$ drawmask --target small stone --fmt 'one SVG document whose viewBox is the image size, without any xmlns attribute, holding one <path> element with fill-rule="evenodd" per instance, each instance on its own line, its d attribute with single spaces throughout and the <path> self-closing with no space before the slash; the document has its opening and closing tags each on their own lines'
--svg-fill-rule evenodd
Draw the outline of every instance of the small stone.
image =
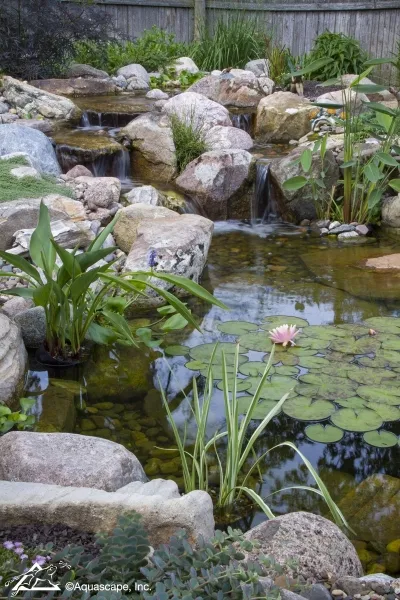
<svg viewBox="0 0 400 600">
<path fill-rule="evenodd" d="M 329 234 L 329 232 L 328 228 L 322 228 L 320 232 L 321 236 L 324 236 Z"/>
<path fill-rule="evenodd" d="M 367 236 L 370 230 L 368 226 L 366 225 L 357 225 L 355 229 L 358 234 L 360 235 Z"/>
<path fill-rule="evenodd" d="M 83 431 L 88 431 L 96 429 L 96 425 L 94 423 L 91 419 L 82 419 L 81 423 L 80 424 L 80 429 Z"/>
<path fill-rule="evenodd" d="M 325 228 L 329 228 L 330 222 L 330 220 L 320 220 L 316 222 L 316 224 L 320 229 Z"/>
<path fill-rule="evenodd" d="M 358 238 L 359 236 L 356 231 L 346 231 L 338 234 L 338 240 L 345 240 Z"/>
<path fill-rule="evenodd" d="M 334 597 L 346 597 L 346 595 L 344 591 L 339 589 L 335 589 L 331 591 L 331 595 Z"/>
<path fill-rule="evenodd" d="M 331 222 L 328 228 L 330 230 L 334 229 L 340 226 L 342 224 L 338 221 L 335 221 Z"/>
<path fill-rule="evenodd" d="M 331 225 L 329 228 L 329 233 L 332 234 L 338 234 L 346 232 L 354 231 L 354 229 L 355 229 L 353 225 L 346 224 L 342 224 L 334 228 L 333 229 Z"/>
</svg>

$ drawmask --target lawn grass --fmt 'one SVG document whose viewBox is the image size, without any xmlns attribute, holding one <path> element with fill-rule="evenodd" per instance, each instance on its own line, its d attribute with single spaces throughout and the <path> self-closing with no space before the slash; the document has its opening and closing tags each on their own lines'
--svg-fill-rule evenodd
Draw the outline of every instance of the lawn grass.
<svg viewBox="0 0 400 600">
<path fill-rule="evenodd" d="M 22 157 L 17 157 L 7 160 L 0 160 L 0 203 L 21 199 L 38 198 L 51 194 L 57 194 L 73 198 L 73 193 L 71 189 L 57 183 L 54 177 L 46 175 L 39 178 L 33 177 L 26 177 L 19 179 L 11 174 L 11 170 L 16 167 L 24 166 L 28 166 L 27 161 Z"/>
</svg>

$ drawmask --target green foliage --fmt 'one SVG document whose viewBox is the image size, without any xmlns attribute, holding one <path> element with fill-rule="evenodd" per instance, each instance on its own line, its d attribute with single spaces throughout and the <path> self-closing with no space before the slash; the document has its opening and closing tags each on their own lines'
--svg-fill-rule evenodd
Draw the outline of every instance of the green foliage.
<svg viewBox="0 0 400 600">
<path fill-rule="evenodd" d="M 120 68 L 129 64 L 136 63 L 141 64 L 148 72 L 157 71 L 168 66 L 176 59 L 189 53 L 188 45 L 176 41 L 174 34 L 170 34 L 153 25 L 150 30 L 146 30 L 141 37 L 134 42 L 130 41 L 111 41 L 104 43 L 99 43 L 88 41 L 78 42 L 75 46 L 74 62 L 89 64 L 97 68 L 104 70 L 110 74 L 114 74 Z"/>
<path fill-rule="evenodd" d="M 227 20 L 220 19 L 216 22 L 213 34 L 204 30 L 200 41 L 194 44 L 190 55 L 201 70 L 210 71 L 217 69 L 222 70 L 226 68 L 243 68 L 248 61 L 263 57 L 265 53 L 265 47 L 264 32 L 255 19 L 243 18 L 243 13 L 239 12 Z"/>
<path fill-rule="evenodd" d="M 11 201 L 23 198 L 37 198 L 52 194 L 59 194 L 70 197 L 74 197 L 71 188 L 57 184 L 56 179 L 50 176 L 41 176 L 40 178 L 32 177 L 17 178 L 11 174 L 11 169 L 21 166 L 27 166 L 27 162 L 21 157 L 16 157 L 8 160 L 0 160 L 0 202 L 4 202 Z"/>
<path fill-rule="evenodd" d="M 293 58 L 289 49 L 274 42 L 273 37 L 267 37 L 265 41 L 265 58 L 269 61 L 270 69 L 269 77 L 279 85 L 284 85 L 285 81 L 285 76 L 290 69 L 290 60 Z"/>
<path fill-rule="evenodd" d="M 204 77 L 204 72 L 191 73 L 187 71 L 182 71 L 178 77 L 175 76 L 175 70 L 172 66 L 171 68 L 166 68 L 164 72 L 158 77 L 150 76 L 150 84 L 151 88 L 169 88 L 173 87 L 186 88 L 190 86 L 196 82 L 200 79 Z"/>
<path fill-rule="evenodd" d="M 180 174 L 184 170 L 189 163 L 197 158 L 209 149 L 205 140 L 205 133 L 203 124 L 200 120 L 196 119 L 194 114 L 190 114 L 184 119 L 179 118 L 175 113 L 170 116 L 170 121 L 174 143 L 175 144 L 177 168 Z"/>
<path fill-rule="evenodd" d="M 29 429 L 33 425 L 35 420 L 33 416 L 28 416 L 27 413 L 30 408 L 35 404 L 35 400 L 28 398 L 21 398 L 20 401 L 21 410 L 14 412 L 7 406 L 0 404 L 0 435 L 6 433 L 15 427 L 19 430 Z"/>
<path fill-rule="evenodd" d="M 358 74 L 362 72 L 364 63 L 367 59 L 367 54 L 361 47 L 359 42 L 353 38 L 340 33 L 333 33 L 326 31 L 315 39 L 313 47 L 307 58 L 307 63 L 324 58 L 331 58 L 332 62 L 323 66 L 314 72 L 313 75 L 316 79 L 323 81 L 331 78 L 350 73 L 354 74 Z"/>
<path fill-rule="evenodd" d="M 30 257 L 32 262 L 4 251 L 0 251 L 0 257 L 22 271 L 20 278 L 28 282 L 28 288 L 16 287 L 3 293 L 32 299 L 35 305 L 44 307 L 46 322 L 46 348 L 52 357 L 65 359 L 78 357 L 83 343 L 86 338 L 100 344 L 111 344 L 115 342 L 126 345 L 137 345 L 138 339 L 150 347 L 158 345 L 158 341 L 151 339 L 152 330 L 148 328 L 137 329 L 135 338 L 123 316 L 124 310 L 149 288 L 156 291 L 168 304 L 167 321 L 163 324 L 166 331 L 184 327 L 188 322 L 198 329 L 196 321 L 188 308 L 171 293 L 156 286 L 151 280 L 155 278 L 167 281 L 206 301 L 225 308 L 223 304 L 196 283 L 183 277 L 149 271 L 130 272 L 116 277 L 111 267 L 112 263 L 95 266 L 106 256 L 117 248 L 102 248 L 105 239 L 112 231 L 118 216 L 95 238 L 85 252 L 77 255 L 77 247 L 70 253 L 55 242 L 52 235 L 48 208 L 41 202 L 39 220 L 30 242 Z M 117 290 L 122 290 L 127 296 L 113 298 Z M 0 276 L 9 277 L 9 273 L 0 272 Z M 56 261 L 57 255 L 62 264 L 60 268 Z"/>
</svg>

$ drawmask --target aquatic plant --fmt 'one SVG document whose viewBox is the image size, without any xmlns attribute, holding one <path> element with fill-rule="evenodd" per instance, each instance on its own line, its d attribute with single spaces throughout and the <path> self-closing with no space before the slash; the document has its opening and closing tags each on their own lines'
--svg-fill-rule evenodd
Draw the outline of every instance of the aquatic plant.
<svg viewBox="0 0 400 600">
<path fill-rule="evenodd" d="M 85 338 L 100 344 L 110 344 L 116 342 L 127 345 L 137 345 L 139 339 L 150 347 L 159 342 L 151 339 L 152 330 L 148 328 L 139 328 L 134 336 L 123 315 L 126 308 L 134 302 L 138 295 L 144 295 L 147 288 L 154 290 L 164 299 L 168 306 L 159 308 L 160 317 L 167 319 L 163 325 L 166 330 L 181 328 L 190 322 L 198 330 L 198 324 L 185 304 L 169 292 L 158 287 L 152 282 L 153 278 L 167 281 L 204 300 L 224 308 L 224 305 L 196 283 L 183 277 L 160 273 L 152 269 L 146 272 L 127 272 L 117 276 L 111 268 L 112 263 L 96 266 L 99 261 L 117 248 L 102 248 L 105 238 L 112 232 L 118 216 L 93 240 L 86 251 L 78 254 L 76 248 L 70 253 L 55 242 L 51 230 L 49 210 L 42 201 L 38 224 L 30 240 L 30 262 L 24 258 L 1 250 L 0 256 L 22 272 L 15 275 L 28 283 L 28 287 L 16 287 L 3 293 L 32 299 L 35 305 L 45 308 L 46 332 L 45 348 L 52 358 L 69 359 L 78 357 Z M 115 297 L 116 292 L 122 290 L 126 296 Z M 0 271 L 0 276 L 9 277 L 9 273 Z M 57 255 L 62 265 L 57 264 Z"/>
<path fill-rule="evenodd" d="M 265 57 L 269 64 L 269 77 L 279 85 L 284 84 L 285 76 L 291 68 L 289 62 L 292 57 L 290 50 L 286 47 L 280 45 L 274 40 L 273 36 L 265 36 Z"/>
<path fill-rule="evenodd" d="M 218 508 L 227 510 L 234 505 L 243 493 L 256 503 L 269 518 L 274 518 L 274 514 L 263 498 L 247 485 L 250 478 L 271 451 L 281 447 L 289 447 L 298 454 L 316 483 L 318 488 L 307 486 L 295 486 L 289 489 L 306 489 L 323 497 L 337 524 L 341 526 L 346 525 L 344 517 L 332 499 L 326 487 L 309 461 L 291 442 L 284 442 L 275 446 L 256 458 L 255 446 L 257 441 L 287 400 L 293 387 L 272 405 L 264 404 L 264 415 L 255 430 L 251 432 L 250 425 L 266 385 L 267 391 L 269 387 L 267 380 L 274 358 L 275 350 L 273 346 L 262 376 L 258 377 L 255 391 L 249 390 L 252 394 L 245 404 L 240 405 L 239 391 L 237 375 L 239 370 L 239 346 L 235 347 L 234 355 L 226 355 L 224 350 L 219 350 L 218 344 L 213 350 L 207 371 L 203 397 L 200 401 L 196 378 L 193 379 L 193 399 L 192 403 L 185 397 L 196 424 L 196 434 L 193 450 L 186 447 L 186 426 L 182 437 L 174 421 L 165 393 L 161 390 L 163 402 L 165 407 L 182 463 L 184 483 L 186 493 L 197 489 L 210 491 L 211 487 L 208 463 L 211 453 L 217 457 L 219 480 L 216 503 Z M 222 381 L 226 426 L 226 430 L 216 432 L 207 442 L 206 435 L 210 408 L 213 395 L 214 363 L 215 356 L 222 362 Z M 248 468 L 249 459 L 253 459 L 253 464 Z"/>
<path fill-rule="evenodd" d="M 271 341 L 275 344 L 282 344 L 283 348 L 289 345 L 294 346 L 295 344 L 294 339 L 300 332 L 296 327 L 296 325 L 291 325 L 285 324 L 269 331 Z"/>
<path fill-rule="evenodd" d="M 21 410 L 13 412 L 8 406 L 0 404 L 0 435 L 6 433 L 15 427 L 20 430 L 27 429 L 33 425 L 35 420 L 33 416 L 27 414 L 30 408 L 35 404 L 35 400 L 30 398 L 20 398 L 20 404 Z"/>
<path fill-rule="evenodd" d="M 188 164 L 209 150 L 208 146 L 205 140 L 205 135 L 204 120 L 198 118 L 193 109 L 184 118 L 180 118 L 177 114 L 172 114 L 169 119 L 176 153 L 176 163 L 179 174 L 185 169 Z"/>
</svg>

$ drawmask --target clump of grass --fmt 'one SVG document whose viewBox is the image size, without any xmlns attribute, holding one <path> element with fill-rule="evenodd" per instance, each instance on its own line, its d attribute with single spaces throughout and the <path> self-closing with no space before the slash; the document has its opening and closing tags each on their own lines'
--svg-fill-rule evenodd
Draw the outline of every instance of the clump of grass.
<svg viewBox="0 0 400 600">
<path fill-rule="evenodd" d="M 28 166 L 26 161 L 21 157 L 17 157 L 7 160 L 0 160 L 0 203 L 14 200 L 32 198 L 39 198 L 51 194 L 59 194 L 73 198 L 73 193 L 70 188 L 57 184 L 56 179 L 51 176 L 43 176 L 39 178 L 33 177 L 26 177 L 19 179 L 11 174 L 11 169 L 22 166 Z"/>
<path fill-rule="evenodd" d="M 179 174 L 185 169 L 187 165 L 209 149 L 205 139 L 205 134 L 204 125 L 201 120 L 196 119 L 193 112 L 182 119 L 177 115 L 173 113 L 170 117 L 170 123 L 176 151 L 176 163 Z"/>
</svg>

